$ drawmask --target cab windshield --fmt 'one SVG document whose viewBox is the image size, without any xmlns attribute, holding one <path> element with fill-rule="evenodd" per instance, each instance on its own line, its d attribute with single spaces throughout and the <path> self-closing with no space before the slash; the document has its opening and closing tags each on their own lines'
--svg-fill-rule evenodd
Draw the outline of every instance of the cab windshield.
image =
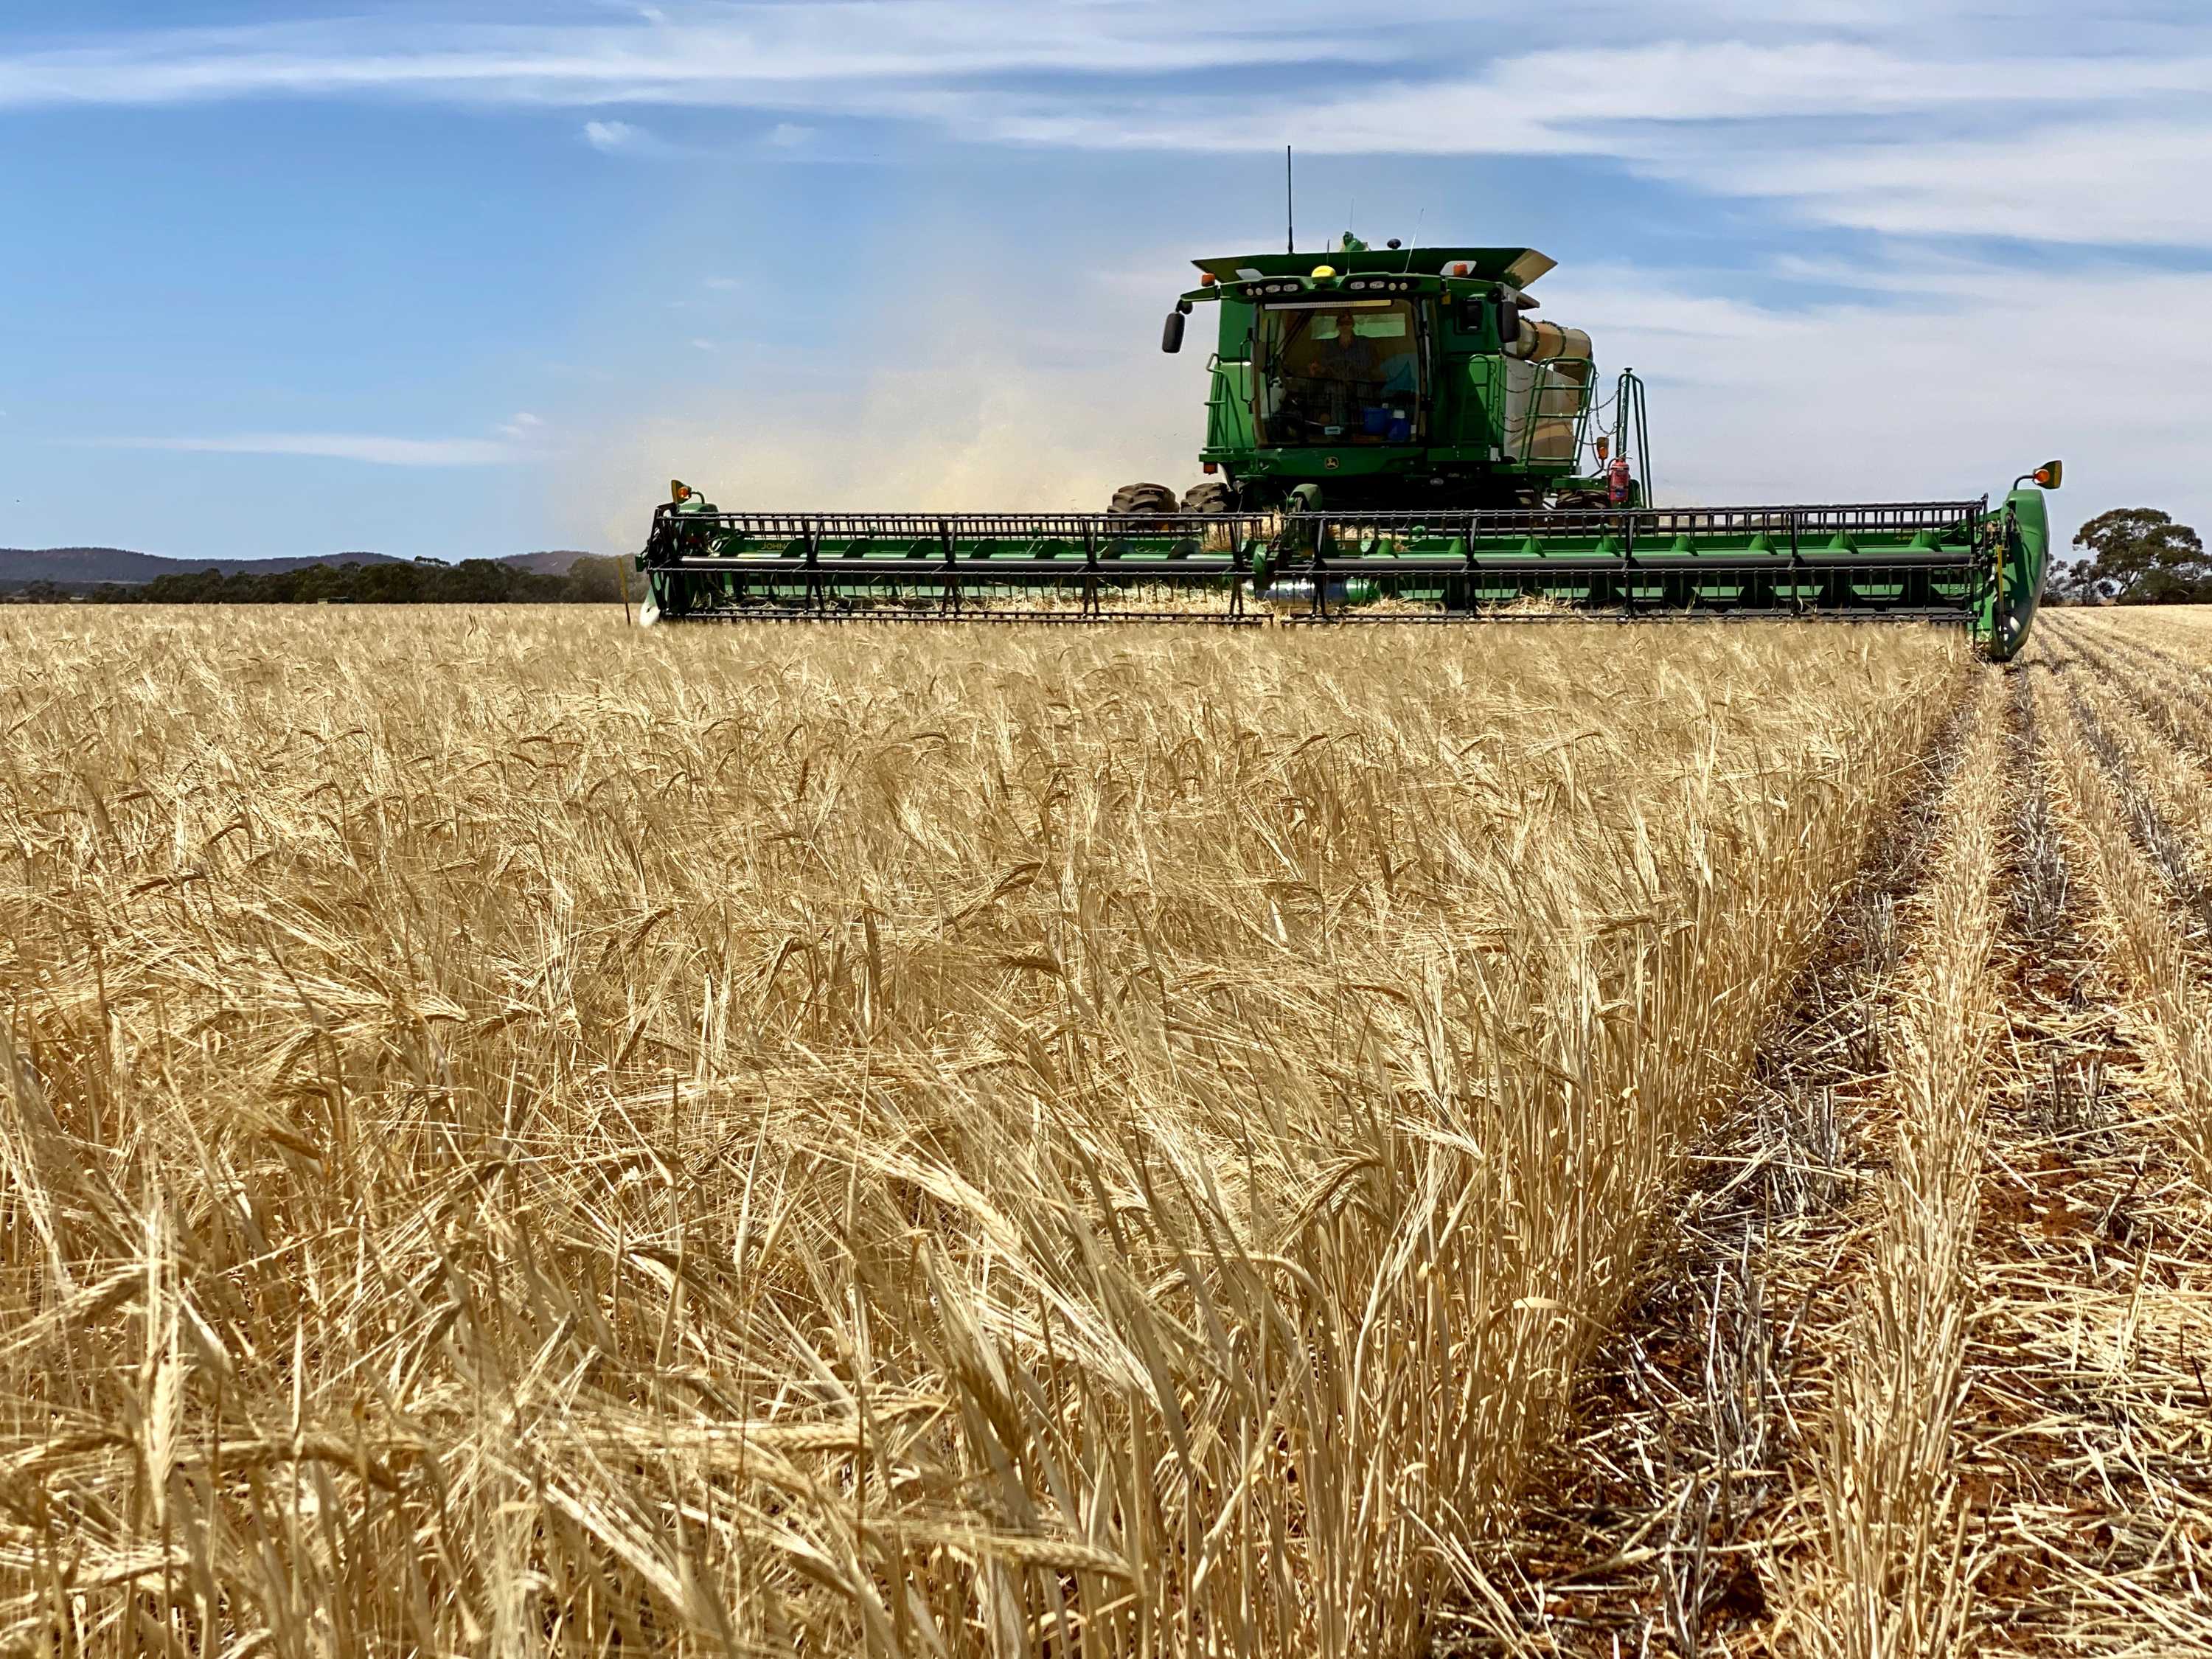
<svg viewBox="0 0 2212 1659">
<path fill-rule="evenodd" d="M 1306 301 L 1262 308 L 1255 335 L 1255 397 L 1260 442 L 1266 446 L 1391 444 L 1410 442 L 1415 435 L 1419 406 L 1419 359 L 1413 305 L 1408 301 Z"/>
</svg>

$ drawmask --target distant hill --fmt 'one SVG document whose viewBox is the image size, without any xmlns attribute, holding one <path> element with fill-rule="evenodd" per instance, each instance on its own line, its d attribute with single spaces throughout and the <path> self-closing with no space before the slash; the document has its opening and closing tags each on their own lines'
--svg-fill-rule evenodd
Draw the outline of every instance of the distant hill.
<svg viewBox="0 0 2212 1659">
<path fill-rule="evenodd" d="M 70 585 L 145 582 L 161 575 L 195 573 L 214 568 L 224 571 L 276 574 L 324 564 L 400 562 L 388 556 L 369 552 L 345 552 L 331 555 L 259 560 L 182 559 L 116 548 L 79 547 L 32 550 L 0 548 L 0 584 L 45 580 Z"/>
<path fill-rule="evenodd" d="M 116 548 L 79 547 L 41 549 L 0 549 L 0 590 L 18 588 L 33 582 L 50 582 L 73 592 L 83 592 L 103 584 L 139 585 L 166 575 L 198 574 L 213 569 L 227 574 L 276 575 L 317 566 L 374 565 L 409 562 L 390 556 L 369 551 L 346 551 L 325 555 L 260 559 L 179 558 Z M 565 575 L 574 560 L 585 555 L 574 550 L 546 550 L 509 556 L 496 562 L 536 574 Z"/>
</svg>

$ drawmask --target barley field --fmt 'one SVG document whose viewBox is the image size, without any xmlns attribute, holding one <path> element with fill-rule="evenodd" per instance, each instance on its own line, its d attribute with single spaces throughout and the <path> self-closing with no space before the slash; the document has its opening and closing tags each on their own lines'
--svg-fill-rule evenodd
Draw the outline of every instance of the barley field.
<svg viewBox="0 0 2212 1659">
<path fill-rule="evenodd" d="M 580 610 L 161 611 L 36 608 L 0 626 L 0 1651 L 13 1654 L 1363 1655 L 1711 1653 L 2212 1655 L 2212 612 L 2059 611 L 2008 670 L 1918 628 L 1541 626 L 1458 630 L 654 629 Z"/>
</svg>

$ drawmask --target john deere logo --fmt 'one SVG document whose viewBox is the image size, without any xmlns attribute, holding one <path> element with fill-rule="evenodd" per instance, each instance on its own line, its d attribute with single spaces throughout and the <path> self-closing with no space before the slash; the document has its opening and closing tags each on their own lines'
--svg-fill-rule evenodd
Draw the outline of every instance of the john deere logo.
<svg viewBox="0 0 2212 1659">
<path fill-rule="evenodd" d="M 1325 470 L 1333 471 L 1338 470 L 1340 465 L 1340 459 L 1333 455 L 1326 458 L 1324 464 Z"/>
</svg>

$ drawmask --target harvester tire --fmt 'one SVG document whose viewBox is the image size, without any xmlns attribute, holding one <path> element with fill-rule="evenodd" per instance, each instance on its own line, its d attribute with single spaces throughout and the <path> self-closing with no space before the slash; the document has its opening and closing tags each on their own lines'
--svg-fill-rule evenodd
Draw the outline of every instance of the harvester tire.
<svg viewBox="0 0 2212 1659">
<path fill-rule="evenodd" d="M 1122 516 L 1143 516 L 1176 514 L 1180 505 L 1175 491 L 1166 485 L 1150 483 L 1138 483 L 1125 485 L 1115 490 L 1108 510 L 1110 514 Z"/>
<path fill-rule="evenodd" d="M 1183 494 L 1180 511 L 1187 514 L 1227 514 L 1234 510 L 1234 499 L 1228 484 L 1219 481 L 1206 481 L 1194 486 Z"/>
</svg>

